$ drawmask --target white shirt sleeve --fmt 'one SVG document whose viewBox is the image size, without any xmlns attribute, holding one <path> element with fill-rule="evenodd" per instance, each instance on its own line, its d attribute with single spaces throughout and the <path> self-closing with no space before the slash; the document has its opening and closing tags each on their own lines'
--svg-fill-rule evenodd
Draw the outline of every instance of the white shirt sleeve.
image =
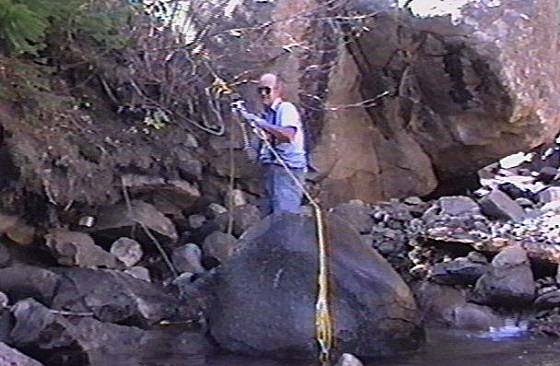
<svg viewBox="0 0 560 366">
<path fill-rule="evenodd" d="M 301 118 L 299 113 L 297 109 L 294 104 L 285 101 L 281 107 L 281 110 L 279 124 L 282 127 L 292 127 L 297 130 L 301 129 Z"/>
</svg>

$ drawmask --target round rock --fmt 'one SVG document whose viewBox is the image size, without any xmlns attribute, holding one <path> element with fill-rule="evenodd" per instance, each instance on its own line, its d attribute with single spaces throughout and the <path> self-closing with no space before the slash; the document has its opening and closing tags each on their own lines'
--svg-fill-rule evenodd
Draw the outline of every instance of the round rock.
<svg viewBox="0 0 560 366">
<path fill-rule="evenodd" d="M 134 240 L 126 237 L 121 237 L 112 244 L 110 252 L 128 267 L 131 267 L 137 264 L 141 259 L 143 255 L 143 251 L 140 244 Z"/>
</svg>

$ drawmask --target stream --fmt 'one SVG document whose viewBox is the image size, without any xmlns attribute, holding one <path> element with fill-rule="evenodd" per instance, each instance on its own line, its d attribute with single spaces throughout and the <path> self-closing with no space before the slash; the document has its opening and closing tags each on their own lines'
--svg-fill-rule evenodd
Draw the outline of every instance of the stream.
<svg viewBox="0 0 560 366">
<path fill-rule="evenodd" d="M 505 329 L 494 332 L 469 332 L 432 329 L 428 331 L 426 344 L 418 351 L 396 357 L 371 360 L 363 360 L 365 366 L 504 366 L 555 366 L 560 365 L 560 340 L 543 337 L 535 337 L 514 329 Z M 139 349 L 139 352 L 133 355 L 128 354 L 114 355 L 98 354 L 90 358 L 92 366 L 104 366 L 108 365 L 117 366 L 317 366 L 312 362 L 267 360 L 225 355 L 198 356 L 175 354 L 171 343 L 164 347 L 159 340 L 157 350 L 146 348 Z"/>
</svg>

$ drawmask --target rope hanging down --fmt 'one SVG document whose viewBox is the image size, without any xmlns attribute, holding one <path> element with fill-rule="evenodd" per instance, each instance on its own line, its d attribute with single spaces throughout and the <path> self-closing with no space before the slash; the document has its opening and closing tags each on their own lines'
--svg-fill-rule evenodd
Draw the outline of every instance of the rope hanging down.
<svg viewBox="0 0 560 366">
<path fill-rule="evenodd" d="M 316 231 L 318 246 L 318 256 L 319 262 L 318 277 L 317 281 L 318 287 L 317 299 L 315 309 L 315 319 L 316 337 L 320 350 L 319 359 L 322 365 L 329 365 L 331 360 L 331 350 L 333 347 L 333 327 L 329 304 L 329 272 L 327 248 L 327 242 L 325 238 L 325 227 L 322 210 L 320 206 L 306 189 L 303 184 L 290 169 L 282 158 L 270 142 L 266 133 L 253 122 L 249 120 L 248 121 L 253 131 L 259 138 L 262 142 L 272 153 L 291 178 L 302 191 L 304 195 L 312 206 L 314 210 L 316 225 Z M 242 101 L 232 102 L 232 110 L 237 111 L 245 108 Z M 243 132 L 245 132 L 244 122 L 238 117 L 239 122 Z M 248 139 L 244 135 L 243 143 L 248 143 Z"/>
</svg>

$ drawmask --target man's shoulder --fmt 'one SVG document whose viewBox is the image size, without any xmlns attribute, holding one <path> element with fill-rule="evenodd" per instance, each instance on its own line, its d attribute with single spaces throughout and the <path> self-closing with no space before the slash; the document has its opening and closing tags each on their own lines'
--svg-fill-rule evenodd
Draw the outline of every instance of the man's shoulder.
<svg viewBox="0 0 560 366">
<path fill-rule="evenodd" d="M 287 101 L 282 101 L 278 106 L 278 110 L 293 110 L 297 111 L 297 108 L 294 103 Z"/>
<path fill-rule="evenodd" d="M 278 107 L 277 112 L 278 113 L 289 118 L 297 117 L 298 119 L 300 118 L 300 114 L 298 109 L 295 104 L 292 103 L 287 101 L 283 101 Z"/>
</svg>

